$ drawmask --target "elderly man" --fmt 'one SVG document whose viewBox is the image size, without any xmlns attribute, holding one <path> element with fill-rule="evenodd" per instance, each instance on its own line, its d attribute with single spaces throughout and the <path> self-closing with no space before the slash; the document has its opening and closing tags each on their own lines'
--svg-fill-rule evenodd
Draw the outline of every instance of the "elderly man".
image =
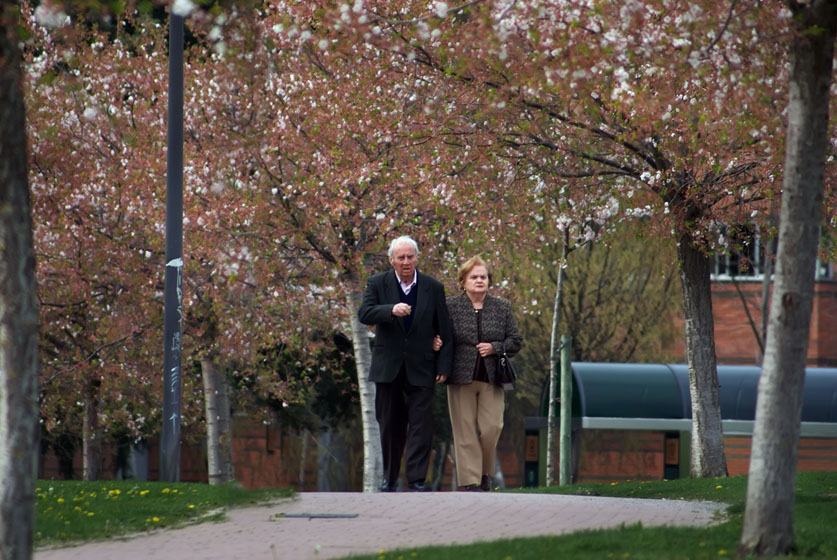
<svg viewBox="0 0 837 560">
<path fill-rule="evenodd" d="M 435 383 L 443 383 L 449 374 L 452 360 L 452 346 L 446 342 L 438 352 L 434 352 L 433 341 L 436 334 L 444 341 L 451 341 L 452 337 L 444 289 L 440 282 L 416 269 L 419 254 L 417 243 L 407 235 L 391 241 L 388 252 L 392 270 L 369 277 L 358 317 L 362 323 L 376 326 L 376 331 L 369 380 L 376 383 L 376 417 L 380 427 L 384 475 L 381 491 L 395 491 L 406 446 L 405 472 L 409 491 L 430 491 L 430 487 L 425 481 L 429 463 L 432 439 L 432 403 Z"/>
</svg>

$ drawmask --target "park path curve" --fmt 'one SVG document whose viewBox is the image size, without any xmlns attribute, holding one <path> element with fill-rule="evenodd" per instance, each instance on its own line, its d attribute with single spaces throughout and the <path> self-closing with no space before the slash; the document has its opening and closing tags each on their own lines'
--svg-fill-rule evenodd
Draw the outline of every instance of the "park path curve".
<svg viewBox="0 0 837 560">
<path fill-rule="evenodd" d="M 431 492 L 427 493 L 318 493 L 308 492 L 269 505 L 230 509 L 224 520 L 66 548 L 37 549 L 33 560 L 171 560 L 190 559 L 213 560 L 299 560 L 340 558 L 360 554 L 373 554 L 379 551 L 435 545 L 460 544 L 516 537 L 563 534 L 586 529 L 607 528 L 640 523 L 644 526 L 707 526 L 719 520 L 726 506 L 717 503 L 521 493 Z"/>
</svg>

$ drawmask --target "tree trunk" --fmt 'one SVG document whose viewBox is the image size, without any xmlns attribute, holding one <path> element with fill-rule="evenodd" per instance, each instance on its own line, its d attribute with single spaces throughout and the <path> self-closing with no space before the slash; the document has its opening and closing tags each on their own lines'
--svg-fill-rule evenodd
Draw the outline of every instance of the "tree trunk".
<svg viewBox="0 0 837 560">
<path fill-rule="evenodd" d="M 724 450 L 714 338 L 714 327 L 711 296 L 710 269 L 708 257 L 692 245 L 687 234 L 683 233 L 679 237 L 678 254 L 683 292 L 686 346 L 692 411 L 690 472 L 692 477 L 723 477 L 728 475 Z"/>
<path fill-rule="evenodd" d="M 442 443 L 436 458 L 437 460 L 436 468 L 434 470 L 432 482 L 432 487 L 435 491 L 439 489 L 441 480 L 444 474 L 444 470 L 447 462 L 450 448 L 450 439 L 445 439 Z"/>
<path fill-rule="evenodd" d="M 765 253 L 765 261 L 763 267 L 762 294 L 761 306 L 762 322 L 760 336 L 762 343 L 760 346 L 760 352 L 758 358 L 758 366 L 763 365 L 764 359 L 764 347 L 767 342 L 767 338 L 769 314 L 769 309 L 770 289 L 772 284 L 773 276 L 774 261 L 773 240 L 765 240 L 767 243 Z"/>
<path fill-rule="evenodd" d="M 380 434 L 375 412 L 375 385 L 367 380 L 371 363 L 371 352 L 367 327 L 360 322 L 355 311 L 361 306 L 363 294 L 351 285 L 349 291 L 349 305 L 353 345 L 358 379 L 358 387 L 360 398 L 364 453 L 363 492 L 374 492 L 378 490 L 382 481 L 383 470 Z"/>
<path fill-rule="evenodd" d="M 300 492 L 305 491 L 305 475 L 308 455 L 310 435 L 308 429 L 304 429 L 302 433 L 302 437 L 300 457 L 300 462 L 298 476 L 298 487 Z"/>
<path fill-rule="evenodd" d="M 498 455 L 495 455 L 495 472 L 492 482 L 491 480 L 492 490 L 496 489 L 503 490 L 506 488 L 504 480 L 504 473 L 503 473 L 499 457 Z"/>
<path fill-rule="evenodd" d="M 817 250 L 823 201 L 825 156 L 829 140 L 828 115 L 835 35 L 837 28 L 837 4 L 832 0 L 816 0 L 804 7 L 797 5 L 795 17 L 797 32 L 791 45 L 788 120 L 778 251 L 765 357 L 760 379 L 748 482 L 745 514 L 739 548 L 741 553 L 769 556 L 785 555 L 793 549 L 794 490 L 806 359 L 809 335 Z"/>
<path fill-rule="evenodd" d="M 567 264 L 569 249 L 569 228 L 564 233 L 562 256 L 559 265 L 554 303 L 550 348 L 550 361 L 548 390 L 549 396 L 547 418 L 547 448 L 545 482 L 547 486 L 555 485 L 555 470 L 556 444 L 557 440 L 556 433 L 556 404 L 559 384 L 558 375 L 558 366 L 560 359 L 561 348 L 559 346 L 558 330 L 560 321 L 561 303 L 565 275 L 564 268 Z"/>
<path fill-rule="evenodd" d="M 32 555 L 35 490 L 37 468 L 39 429 L 38 389 L 38 319 L 29 186 L 27 173 L 25 112 L 22 87 L 22 67 L 18 31 L 18 4 L 5 1 L 0 7 L 0 435 L 0 558 L 6 560 L 29 559 Z"/>
<path fill-rule="evenodd" d="M 102 436 L 100 432 L 98 418 L 99 394 L 101 383 L 99 379 L 87 378 L 83 392 L 84 404 L 83 429 L 83 481 L 94 481 L 99 479 L 101 475 L 102 455 Z"/>
<path fill-rule="evenodd" d="M 317 492 L 332 492 L 330 473 L 331 469 L 331 454 L 330 450 L 332 433 L 328 426 L 321 424 L 317 438 L 317 453 L 316 457 L 317 461 L 317 469 L 316 486 Z"/>
<path fill-rule="evenodd" d="M 204 390 L 207 443 L 208 480 L 210 485 L 216 485 L 229 482 L 234 479 L 232 455 L 232 426 L 228 386 L 225 373 L 220 371 L 212 358 L 208 357 L 201 360 L 201 366 Z"/>
</svg>

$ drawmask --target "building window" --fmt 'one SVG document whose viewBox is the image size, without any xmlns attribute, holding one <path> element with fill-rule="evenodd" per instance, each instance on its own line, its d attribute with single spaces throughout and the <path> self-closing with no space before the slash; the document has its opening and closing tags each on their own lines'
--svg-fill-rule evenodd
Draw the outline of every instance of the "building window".
<svg viewBox="0 0 837 560">
<path fill-rule="evenodd" d="M 771 239 L 764 242 L 760 237 L 756 228 L 745 226 L 722 226 L 723 237 L 727 250 L 724 254 L 716 254 L 711 257 L 711 271 L 712 279 L 717 281 L 732 280 L 762 280 L 767 266 L 768 248 L 770 256 L 775 257 L 777 239 Z M 832 263 L 817 258 L 815 275 L 816 280 L 834 280 L 834 268 Z"/>
<path fill-rule="evenodd" d="M 816 278 L 818 280 L 834 280 L 834 275 L 833 264 L 829 262 L 821 260 L 820 258 L 817 259 Z"/>
</svg>

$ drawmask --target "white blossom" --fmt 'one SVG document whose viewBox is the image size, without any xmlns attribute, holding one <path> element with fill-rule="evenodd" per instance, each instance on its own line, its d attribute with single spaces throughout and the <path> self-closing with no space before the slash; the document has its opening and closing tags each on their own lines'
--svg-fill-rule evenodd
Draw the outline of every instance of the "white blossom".
<svg viewBox="0 0 837 560">
<path fill-rule="evenodd" d="M 198 7 L 192 0 L 174 0 L 171 10 L 172 10 L 172 13 L 180 16 L 187 17 L 193 13 Z"/>
<path fill-rule="evenodd" d="M 35 18 L 38 23 L 45 27 L 55 28 L 64 26 L 70 24 L 70 17 L 57 5 L 52 5 L 47 2 L 39 4 L 35 11 Z"/>
</svg>

